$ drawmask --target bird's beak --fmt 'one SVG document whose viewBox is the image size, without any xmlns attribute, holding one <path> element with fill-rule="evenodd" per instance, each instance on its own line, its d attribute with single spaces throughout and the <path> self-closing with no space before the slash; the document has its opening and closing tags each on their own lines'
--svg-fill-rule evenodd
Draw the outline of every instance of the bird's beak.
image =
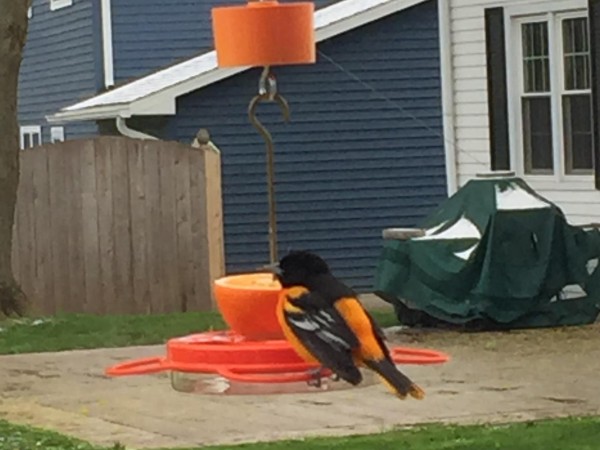
<svg viewBox="0 0 600 450">
<path fill-rule="evenodd" d="M 281 270 L 278 261 L 274 263 L 268 264 L 261 267 L 261 270 L 265 271 L 270 272 L 277 275 L 281 275 Z"/>
<path fill-rule="evenodd" d="M 260 268 L 261 271 L 269 272 L 273 274 L 273 279 L 275 280 L 279 274 L 280 275 L 282 274 L 281 269 L 278 262 L 277 262 L 265 265 Z"/>
</svg>

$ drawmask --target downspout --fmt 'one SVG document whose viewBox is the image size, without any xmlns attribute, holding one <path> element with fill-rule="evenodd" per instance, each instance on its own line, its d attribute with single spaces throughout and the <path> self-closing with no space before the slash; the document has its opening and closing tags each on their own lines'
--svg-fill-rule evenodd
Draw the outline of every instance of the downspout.
<svg viewBox="0 0 600 450">
<path fill-rule="evenodd" d="M 438 15 L 440 54 L 442 94 L 443 128 L 447 185 L 448 196 L 453 195 L 457 190 L 458 181 L 457 166 L 457 154 L 455 130 L 454 88 L 454 78 L 452 54 L 451 6 L 450 5 L 451 0 L 438 0 Z"/>
<path fill-rule="evenodd" d="M 116 119 L 116 127 L 119 132 L 124 136 L 136 139 L 158 140 L 158 138 L 130 128 L 127 126 L 126 121 L 123 117 L 119 116 Z"/>
<path fill-rule="evenodd" d="M 104 84 L 105 88 L 108 88 L 114 85 L 114 67 L 113 52 L 112 29 L 112 23 L 111 0 L 101 0 L 101 11 L 102 33 L 103 56 Z"/>
</svg>

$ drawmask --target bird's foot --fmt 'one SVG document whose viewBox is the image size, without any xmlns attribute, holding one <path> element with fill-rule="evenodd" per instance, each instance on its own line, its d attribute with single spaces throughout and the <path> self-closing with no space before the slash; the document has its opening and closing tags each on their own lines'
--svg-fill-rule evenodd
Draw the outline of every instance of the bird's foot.
<svg viewBox="0 0 600 450">
<path fill-rule="evenodd" d="M 307 381 L 307 384 L 312 387 L 320 388 L 322 385 L 322 381 L 323 373 L 325 369 L 324 367 L 317 367 L 319 368 L 312 369 L 308 371 L 309 374 L 311 378 Z"/>
</svg>

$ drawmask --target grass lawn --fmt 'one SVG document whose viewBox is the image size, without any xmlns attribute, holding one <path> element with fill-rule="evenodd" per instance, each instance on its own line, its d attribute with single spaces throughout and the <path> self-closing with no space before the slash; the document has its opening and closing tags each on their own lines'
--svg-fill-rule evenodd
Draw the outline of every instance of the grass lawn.
<svg viewBox="0 0 600 450">
<path fill-rule="evenodd" d="M 79 349 L 109 348 L 125 346 L 157 344 L 165 342 L 168 338 L 211 329 L 224 329 L 224 323 L 219 313 L 204 312 L 202 313 L 185 313 L 154 315 L 139 315 L 105 316 L 70 314 L 44 318 L 0 321 L 0 354 L 8 354 L 57 351 Z"/>
<path fill-rule="evenodd" d="M 362 450 L 370 449 L 385 450 L 512 450 L 597 450 L 600 425 L 600 418 L 572 418 L 565 419 L 496 426 L 471 426 L 465 427 L 433 425 L 402 431 L 395 431 L 374 435 L 339 438 L 320 438 L 301 440 L 231 446 L 203 447 L 204 450 L 322 450 L 329 449 Z M 0 450 L 109 450 L 95 446 L 54 433 L 32 428 L 13 425 L 0 420 Z M 115 445 L 110 450 L 122 450 L 126 447 Z"/>
<path fill-rule="evenodd" d="M 109 348 L 142 345 L 161 344 L 170 338 L 203 331 L 225 329 L 225 324 L 218 312 L 190 312 L 159 315 L 104 316 L 86 315 L 61 315 L 49 318 L 10 320 L 0 320 L 0 354 L 9 354 L 58 351 L 80 349 Z M 376 320 L 384 327 L 399 324 L 393 312 L 376 310 L 372 312 Z"/>
</svg>

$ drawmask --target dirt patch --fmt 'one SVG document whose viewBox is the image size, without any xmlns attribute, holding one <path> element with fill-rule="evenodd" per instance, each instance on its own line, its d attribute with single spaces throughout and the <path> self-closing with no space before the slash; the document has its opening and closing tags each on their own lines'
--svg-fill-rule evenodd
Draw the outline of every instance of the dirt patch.
<svg viewBox="0 0 600 450">
<path fill-rule="evenodd" d="M 389 428 L 428 422 L 450 422 L 454 423 L 497 422 L 577 415 L 600 414 L 600 399 L 597 376 L 600 371 L 600 324 L 588 327 L 491 333 L 466 333 L 414 330 L 389 333 L 394 344 L 441 349 L 452 356 L 451 362 L 441 366 L 407 366 L 405 371 L 426 389 L 428 398 L 424 402 L 396 400 L 380 385 L 328 393 L 251 396 L 215 396 L 184 394 L 172 390 L 166 374 L 112 379 L 103 375 L 104 369 L 116 361 L 164 354 L 163 346 L 38 354 L 0 357 L 0 416 L 13 421 L 48 427 L 103 445 L 108 445 L 117 440 L 133 448 L 149 448 L 258 441 L 314 435 L 338 435 L 381 431 Z"/>
<path fill-rule="evenodd" d="M 427 343 L 427 345 L 445 345 L 453 347 L 466 346 L 478 350 L 498 350 L 507 351 L 519 355 L 537 354 L 540 347 L 545 347 L 547 352 L 555 352 L 572 351 L 575 344 L 583 346 L 583 349 L 590 349 L 598 345 L 600 337 L 600 322 L 590 326 L 519 330 L 495 332 L 461 332 L 414 328 L 397 331 L 393 329 L 388 329 L 388 336 L 407 343 Z"/>
</svg>

